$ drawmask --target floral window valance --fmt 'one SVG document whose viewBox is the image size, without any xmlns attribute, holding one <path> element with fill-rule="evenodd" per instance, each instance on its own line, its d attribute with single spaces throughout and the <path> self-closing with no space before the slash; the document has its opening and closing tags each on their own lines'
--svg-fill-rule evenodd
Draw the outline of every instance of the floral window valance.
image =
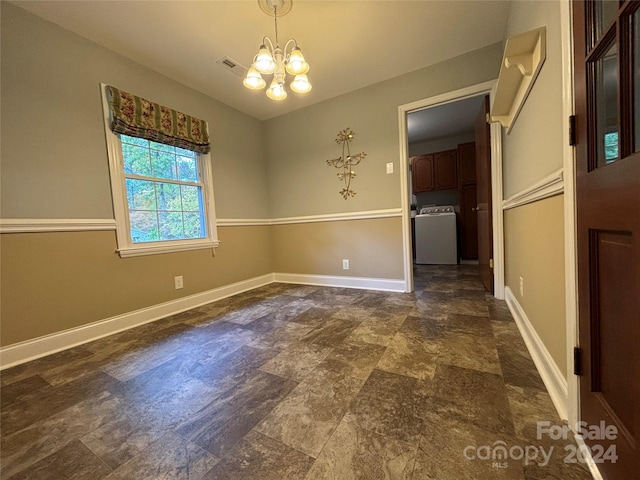
<svg viewBox="0 0 640 480">
<path fill-rule="evenodd" d="M 199 119 L 120 90 L 108 85 L 110 96 L 111 128 L 114 133 L 119 133 L 142 138 L 190 150 L 204 154 L 209 153 L 210 145 L 206 122 Z"/>
</svg>

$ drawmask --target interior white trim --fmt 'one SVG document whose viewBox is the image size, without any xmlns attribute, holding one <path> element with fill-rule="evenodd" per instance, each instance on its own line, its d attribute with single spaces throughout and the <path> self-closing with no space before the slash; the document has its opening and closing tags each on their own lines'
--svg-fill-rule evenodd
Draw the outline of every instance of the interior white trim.
<svg viewBox="0 0 640 480">
<path fill-rule="evenodd" d="M 514 295 L 508 285 L 505 289 L 505 300 L 522 336 L 537 369 L 548 391 L 554 405 L 561 419 L 567 420 L 568 416 L 568 408 L 567 410 L 568 398 L 567 381 L 560 370 L 549 352 Z"/>
<path fill-rule="evenodd" d="M 85 325 L 0 348 L 0 370 L 23 363 L 126 330 L 215 301 L 274 282 L 274 274 L 267 274 L 207 291 L 104 319 Z"/>
<path fill-rule="evenodd" d="M 271 225 L 271 219 L 255 219 L 233 218 L 229 218 L 225 219 L 217 218 L 217 225 L 222 227 L 239 226 L 267 226 Z"/>
<path fill-rule="evenodd" d="M 568 419 L 570 425 L 576 425 L 579 420 L 579 377 L 573 374 L 572 368 L 573 360 L 573 348 L 579 344 L 578 338 L 578 312 L 576 223 L 575 170 L 575 148 L 566 141 L 563 147 L 564 193 L 564 246 L 565 268 L 565 299 L 567 348 L 568 408 Z M 568 117 L 575 113 L 574 104 L 573 38 L 572 21 L 572 2 L 568 0 L 560 1 L 562 60 L 562 113 L 565 120 L 563 124 L 563 138 L 569 139 Z M 595 479 L 601 477 L 594 474 L 595 463 L 591 469 Z"/>
<path fill-rule="evenodd" d="M 274 273 L 274 281 L 284 283 L 325 286 L 375 290 L 398 292 L 404 292 L 404 286 L 405 284 L 403 279 L 390 279 L 359 277 L 335 276 L 324 275 L 304 274 Z"/>
<path fill-rule="evenodd" d="M 492 122 L 490 126 L 491 142 L 491 153 L 492 157 L 491 166 L 492 210 L 493 226 L 493 248 L 494 266 L 493 270 L 494 278 L 494 297 L 501 300 L 505 299 L 505 256 L 504 233 L 504 218 L 501 206 L 503 197 L 503 167 L 502 144 L 502 127 L 500 123 Z M 495 93 L 495 85 L 492 92 Z"/>
<path fill-rule="evenodd" d="M 564 180 L 563 167 L 541 179 L 541 180 L 503 201 L 502 208 L 506 210 L 534 202 L 564 193 Z"/>
<path fill-rule="evenodd" d="M 396 217 L 402 216 L 402 208 L 393 208 L 389 209 L 364 211 L 313 215 L 306 216 L 274 218 L 270 221 L 272 225 L 292 224 L 303 223 L 327 222 L 336 221 L 354 220 Z"/>
<path fill-rule="evenodd" d="M 45 218 L 4 218 L 0 220 L 0 233 L 24 233 L 47 232 L 86 231 L 95 231 L 116 230 L 116 223 L 114 219 L 81 219 Z"/>
<path fill-rule="evenodd" d="M 484 94 L 489 94 L 492 104 L 495 93 L 495 87 L 497 80 L 492 80 L 410 103 L 398 106 L 399 136 L 399 148 L 401 175 L 401 199 L 403 223 L 403 245 L 405 288 L 408 292 L 413 291 L 413 271 L 410 226 L 409 183 L 409 177 L 406 116 L 410 112 L 441 105 Z M 502 133 L 498 124 L 491 126 L 492 186 L 494 247 L 493 251 L 494 269 L 494 294 L 496 298 L 502 299 L 504 290 L 504 236 L 503 217 L 501 209 L 503 198 L 502 169 Z"/>
</svg>

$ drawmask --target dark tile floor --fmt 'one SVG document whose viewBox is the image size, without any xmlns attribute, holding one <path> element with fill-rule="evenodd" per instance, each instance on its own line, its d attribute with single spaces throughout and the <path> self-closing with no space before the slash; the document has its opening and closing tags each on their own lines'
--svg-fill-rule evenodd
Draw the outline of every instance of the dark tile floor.
<svg viewBox="0 0 640 480">
<path fill-rule="evenodd" d="M 563 463 L 566 443 L 537 438 L 536 421 L 561 423 L 504 302 L 485 295 L 474 266 L 421 267 L 416 270 L 414 295 L 348 289 L 272 284 L 1 372 L 1 478 L 6 479 L 262 479 L 269 480 L 322 479 L 482 479 L 591 479 L 584 466 Z"/>
</svg>

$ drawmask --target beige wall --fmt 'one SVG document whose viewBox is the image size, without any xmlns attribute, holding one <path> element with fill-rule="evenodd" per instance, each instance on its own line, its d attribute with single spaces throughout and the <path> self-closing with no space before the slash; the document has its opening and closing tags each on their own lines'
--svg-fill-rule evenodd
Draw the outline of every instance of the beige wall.
<svg viewBox="0 0 640 480">
<path fill-rule="evenodd" d="M 563 195 L 508 210 L 504 214 L 506 284 L 515 295 L 542 341 L 563 374 L 567 375 L 564 264 L 564 243 Z M 562 106 L 562 83 L 560 7 L 558 2 L 518 1 L 511 4 L 507 26 L 507 35 L 516 34 L 546 25 L 546 60 L 510 134 L 503 136 L 504 197 L 507 198 L 529 187 L 563 166 Z M 524 297 L 519 294 L 519 277 L 524 279 Z"/>
<path fill-rule="evenodd" d="M 215 197 L 218 215 L 223 218 L 251 217 L 264 218 L 267 214 L 267 194 L 266 173 L 262 150 L 262 123 L 202 94 L 6 2 L 1 2 L 1 52 L 2 144 L 0 197 L 2 218 L 113 218 L 99 83 L 107 83 L 208 121 L 211 134 Z"/>
<path fill-rule="evenodd" d="M 506 283 L 511 289 L 556 363 L 565 376 L 567 368 L 566 357 L 565 298 L 564 272 L 563 195 L 554 197 L 506 211 L 504 219 L 506 266 Z M 523 277 L 524 295 L 519 294 L 519 278 Z"/>
<path fill-rule="evenodd" d="M 272 272 L 269 226 L 251 227 L 224 227 L 219 229 L 221 244 L 213 257 L 211 249 L 122 259 L 115 253 L 116 247 L 115 232 L 78 232 L 2 234 L 0 240 L 1 277 L 0 344 L 4 346 L 97 321 Z M 183 290 L 175 290 L 173 276 L 183 275 L 184 286 Z"/>
<path fill-rule="evenodd" d="M 402 236 L 401 221 L 399 217 L 390 218 L 280 225 L 273 226 L 272 236 L 274 256 L 274 267 L 276 272 L 290 273 L 350 276 L 376 278 L 403 279 Z M 342 259 L 350 259 L 350 269 L 346 271 L 342 269 Z"/>
<path fill-rule="evenodd" d="M 452 149 L 456 149 L 459 144 L 471 142 L 475 142 L 475 132 L 473 131 L 467 133 L 418 142 L 410 143 L 409 146 L 409 156 L 414 156 Z"/>
<path fill-rule="evenodd" d="M 271 217 L 282 217 L 396 208 L 401 205 L 400 191 L 398 106 L 497 78 L 502 52 L 501 44 L 495 44 L 454 58 L 290 113 L 265 122 L 265 128 Z M 345 201 L 338 193 L 342 187 L 336 176 L 337 169 L 327 166 L 326 160 L 341 156 L 340 146 L 334 142 L 337 132 L 349 126 L 357 133 L 352 142 L 352 152 L 366 151 L 367 156 L 355 170 L 357 174 L 351 185 L 358 195 Z M 385 165 L 388 161 L 394 163 L 394 174 L 386 174 Z"/>
<path fill-rule="evenodd" d="M 507 27 L 507 35 L 525 32 L 546 25 L 546 58 L 538 77 L 509 135 L 503 135 L 503 158 L 504 198 L 508 198 L 562 167 L 563 163 L 562 155 L 563 147 L 562 122 L 567 120 L 562 118 L 562 71 L 560 17 L 560 1 L 517 1 L 512 3 L 509 12 Z"/>
<path fill-rule="evenodd" d="M 263 159 L 263 123 L 216 101 L 8 3 L 1 2 L 1 92 L 2 100 L 1 151 L 1 202 L 3 218 L 113 219 L 99 82 L 107 83 L 207 120 L 210 126 L 216 209 L 220 218 L 266 218 L 268 201 L 265 163 Z M 1 345 L 7 345 L 88 323 L 272 272 L 269 227 L 219 227 L 220 247 L 212 258 L 211 249 L 122 259 L 115 252 L 115 232 L 8 234 L 1 235 Z M 175 291 L 172 277 L 183 274 L 185 289 Z"/>
</svg>

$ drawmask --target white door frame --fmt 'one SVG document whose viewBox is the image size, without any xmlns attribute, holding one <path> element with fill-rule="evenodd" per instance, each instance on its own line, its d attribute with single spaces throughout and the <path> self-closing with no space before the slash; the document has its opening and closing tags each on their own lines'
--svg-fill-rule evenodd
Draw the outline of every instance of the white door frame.
<svg viewBox="0 0 640 480">
<path fill-rule="evenodd" d="M 408 187 L 409 181 L 407 119 L 407 114 L 411 112 L 434 107 L 480 95 L 489 94 L 492 103 L 497 80 L 490 81 L 398 106 L 401 185 L 401 195 L 405 292 L 412 292 L 414 287 L 413 282 L 413 274 L 410 229 L 410 211 Z M 504 299 L 504 233 L 502 204 L 503 200 L 502 159 L 502 131 L 499 123 L 491 123 L 491 177 L 492 199 L 493 234 L 494 286 L 494 296 L 499 299 Z"/>
<path fill-rule="evenodd" d="M 577 281 L 576 211 L 575 182 L 575 147 L 571 146 L 566 140 L 563 147 L 564 211 L 564 245 L 565 267 L 565 304 L 567 348 L 567 413 L 569 425 L 575 427 L 579 419 L 579 380 L 573 371 L 573 348 L 578 345 L 578 332 L 577 309 L 578 300 Z M 564 120 L 563 125 L 563 135 L 565 139 L 569 139 L 569 125 L 568 118 L 575 113 L 574 79 L 573 60 L 574 62 L 573 46 L 572 9 L 570 0 L 563 0 L 560 5 L 562 56 L 562 112 Z"/>
</svg>

